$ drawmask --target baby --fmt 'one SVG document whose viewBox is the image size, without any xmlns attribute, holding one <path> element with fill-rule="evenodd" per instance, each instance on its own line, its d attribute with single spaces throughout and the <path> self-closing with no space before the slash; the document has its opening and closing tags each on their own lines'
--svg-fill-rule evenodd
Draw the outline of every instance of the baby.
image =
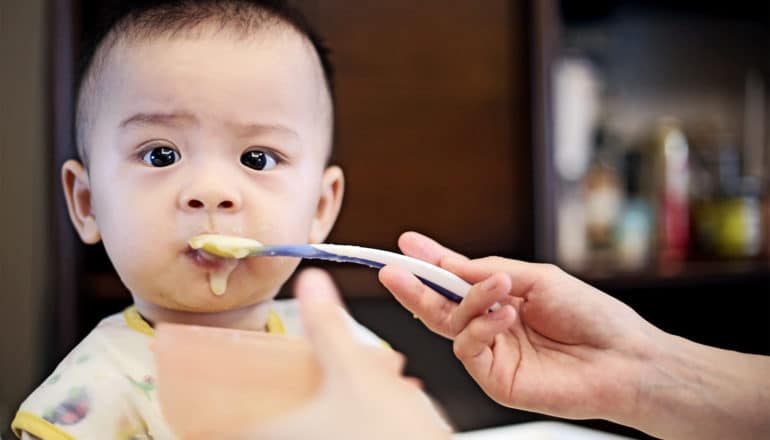
<svg viewBox="0 0 770 440">
<path fill-rule="evenodd" d="M 323 241 L 333 226 L 341 205 L 344 183 L 342 169 L 328 165 L 332 142 L 333 108 L 329 62 L 325 50 L 300 16 L 279 2 L 213 1 L 182 1 L 136 9 L 116 22 L 98 45 L 81 80 L 77 101 L 76 132 L 80 161 L 70 160 L 63 165 L 62 178 L 71 220 L 84 243 L 102 242 L 119 276 L 132 295 L 134 306 L 104 320 L 66 357 L 47 380 L 24 401 L 12 424 L 14 432 L 23 438 L 64 439 L 165 439 L 174 437 L 161 415 L 155 391 L 155 375 L 150 343 L 156 323 L 171 322 L 293 334 L 302 333 L 294 302 L 272 300 L 299 264 L 295 258 L 250 258 L 233 263 L 190 248 L 187 240 L 199 234 L 225 234 L 252 238 L 267 244 L 315 243 Z M 375 345 L 382 342 L 362 326 L 354 325 L 362 340 Z M 211 274 L 226 278 L 223 288 L 212 289 Z"/>
</svg>

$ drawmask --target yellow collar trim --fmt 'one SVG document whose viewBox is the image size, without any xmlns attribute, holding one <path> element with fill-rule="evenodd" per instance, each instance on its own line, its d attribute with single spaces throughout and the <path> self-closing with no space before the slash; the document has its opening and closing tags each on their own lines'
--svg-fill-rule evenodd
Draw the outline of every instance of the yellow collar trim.
<svg viewBox="0 0 770 440">
<path fill-rule="evenodd" d="M 128 306 L 123 312 L 123 316 L 126 323 L 131 329 L 152 337 L 155 335 L 155 331 L 149 323 L 140 315 L 135 306 Z M 278 314 L 271 310 L 268 315 L 266 326 L 266 329 L 268 333 L 280 334 L 285 335 L 286 331 L 284 323 Z"/>
<path fill-rule="evenodd" d="M 74 438 L 57 426 L 32 413 L 25 411 L 18 411 L 12 423 L 12 430 L 18 438 L 22 438 L 22 431 L 41 439 L 51 439 L 74 440 Z"/>
<path fill-rule="evenodd" d="M 282 320 L 278 314 L 271 310 L 268 315 L 266 324 L 266 328 L 267 332 L 275 334 L 284 335 L 286 334 L 286 330 L 284 324 Z"/>
<path fill-rule="evenodd" d="M 132 329 L 139 332 L 149 336 L 154 337 L 155 335 L 155 331 L 149 323 L 143 319 L 144 318 L 140 315 L 135 306 L 130 306 L 125 309 L 123 313 L 124 319 L 127 325 Z"/>
</svg>

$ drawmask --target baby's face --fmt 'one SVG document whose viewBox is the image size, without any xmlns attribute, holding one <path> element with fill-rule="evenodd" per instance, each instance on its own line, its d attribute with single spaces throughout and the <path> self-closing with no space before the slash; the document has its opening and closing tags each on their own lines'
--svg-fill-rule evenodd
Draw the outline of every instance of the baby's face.
<svg viewBox="0 0 770 440">
<path fill-rule="evenodd" d="M 320 68 L 309 44 L 292 31 L 273 30 L 253 38 L 239 39 L 224 34 L 194 39 L 173 38 L 123 44 L 114 49 L 105 70 L 88 149 L 91 208 L 105 247 L 124 284 L 140 299 L 169 309 L 192 311 L 221 311 L 252 304 L 273 297 L 297 266 L 294 259 L 254 258 L 241 261 L 230 276 L 225 295 L 215 296 L 209 286 L 209 273 L 221 268 L 188 247 L 188 240 L 197 234 L 212 233 L 245 236 L 271 245 L 323 241 L 336 216 L 334 197 L 341 197 L 342 180 L 338 170 L 325 168 L 329 134 L 330 107 Z"/>
</svg>

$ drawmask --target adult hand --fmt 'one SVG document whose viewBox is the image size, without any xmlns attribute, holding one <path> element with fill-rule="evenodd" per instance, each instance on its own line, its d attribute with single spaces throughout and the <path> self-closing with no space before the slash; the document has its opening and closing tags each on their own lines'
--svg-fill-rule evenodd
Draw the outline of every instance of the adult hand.
<svg viewBox="0 0 770 440">
<path fill-rule="evenodd" d="M 770 357 L 738 353 L 706 346 L 665 333 L 644 320 L 628 306 L 551 265 L 529 263 L 494 257 L 471 260 L 417 233 L 404 233 L 398 244 L 405 254 L 439 265 L 474 285 L 468 295 L 459 305 L 447 300 L 424 285 L 411 274 L 397 267 L 384 267 L 379 278 L 401 303 L 435 332 L 453 340 L 455 354 L 486 393 L 502 405 L 569 418 L 603 418 L 634 427 L 663 438 L 761 438 L 770 434 Z M 504 305 L 499 310 L 488 312 L 496 302 Z"/>
<path fill-rule="evenodd" d="M 317 438 L 340 439 L 389 439 L 406 438 L 445 439 L 450 437 L 450 431 L 413 379 L 403 377 L 401 373 L 404 363 L 404 356 L 394 351 L 365 346 L 354 340 L 349 321 L 344 315 L 335 286 L 326 272 L 316 269 L 307 269 L 300 274 L 295 285 L 295 292 L 298 299 L 306 332 L 317 355 L 322 372 L 321 389 L 313 401 L 293 412 L 265 426 L 250 430 L 236 438 L 297 439 Z"/>
<path fill-rule="evenodd" d="M 405 254 L 436 264 L 475 284 L 465 300 L 456 304 L 433 292 L 408 272 L 396 267 L 385 267 L 380 274 L 381 281 L 401 303 L 435 332 L 453 340 L 455 354 L 488 395 L 503 405 L 573 418 L 597 417 L 612 412 L 633 410 L 635 387 L 617 377 L 638 377 L 639 360 L 650 356 L 652 341 L 659 332 L 627 306 L 551 265 L 535 264 L 493 257 L 470 260 L 419 234 L 406 232 L 398 242 Z M 495 312 L 487 312 L 496 301 L 504 306 Z M 619 402 L 627 407 L 617 408 Z"/>
<path fill-rule="evenodd" d="M 499 403 L 507 406 L 571 418 L 590 418 L 597 417 L 626 420 L 629 414 L 637 410 L 638 381 L 644 376 L 645 360 L 654 355 L 655 343 L 661 332 L 624 304 L 551 265 L 536 264 L 493 257 L 471 260 L 418 233 L 404 233 L 398 243 L 404 253 L 440 266 L 475 284 L 468 295 L 459 305 L 447 300 L 421 283 L 411 273 L 396 267 L 384 267 L 380 273 L 380 280 L 405 308 L 411 311 L 433 331 L 454 340 L 454 353 L 486 393 Z M 496 301 L 503 305 L 498 311 L 487 312 Z"/>
</svg>

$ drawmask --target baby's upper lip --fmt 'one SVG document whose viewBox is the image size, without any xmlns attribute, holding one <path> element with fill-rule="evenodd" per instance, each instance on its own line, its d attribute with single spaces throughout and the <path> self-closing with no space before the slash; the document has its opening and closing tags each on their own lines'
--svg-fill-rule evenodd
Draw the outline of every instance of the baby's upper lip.
<svg viewBox="0 0 770 440">
<path fill-rule="evenodd" d="M 227 259 L 216 255 L 211 254 L 201 249 L 193 249 L 189 246 L 186 255 L 189 257 L 198 265 L 206 269 L 216 270 L 222 267 Z"/>
<path fill-rule="evenodd" d="M 198 254 L 203 258 L 213 261 L 220 260 L 224 260 L 225 258 L 218 255 L 213 254 L 202 249 L 195 249 L 191 247 L 190 246 L 189 251 L 189 252 L 194 254 Z"/>
</svg>

